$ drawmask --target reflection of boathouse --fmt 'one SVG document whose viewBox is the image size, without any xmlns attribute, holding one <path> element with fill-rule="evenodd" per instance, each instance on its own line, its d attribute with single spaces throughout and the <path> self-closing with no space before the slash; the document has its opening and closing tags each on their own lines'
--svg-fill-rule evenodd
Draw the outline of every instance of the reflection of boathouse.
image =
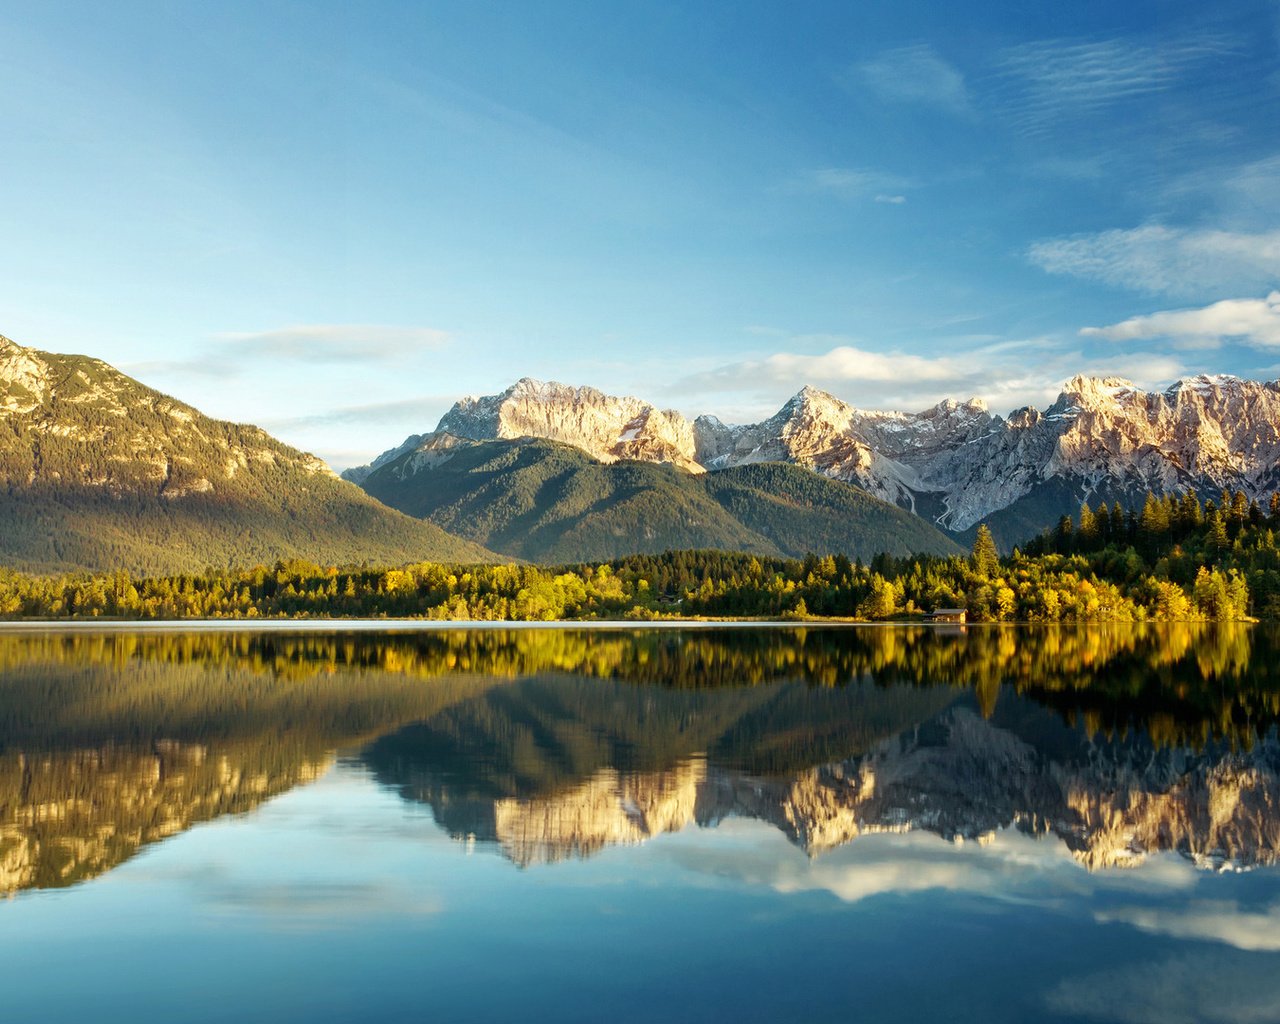
<svg viewBox="0 0 1280 1024">
<path fill-rule="evenodd" d="M 925 615 L 925 621 L 934 623 L 955 624 L 965 624 L 967 620 L 967 613 L 965 608 L 939 608 Z"/>
</svg>

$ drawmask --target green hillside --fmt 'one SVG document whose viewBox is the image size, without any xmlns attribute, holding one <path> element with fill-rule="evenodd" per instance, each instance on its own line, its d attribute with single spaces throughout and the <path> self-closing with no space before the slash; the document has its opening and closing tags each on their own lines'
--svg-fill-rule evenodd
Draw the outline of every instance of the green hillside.
<svg viewBox="0 0 1280 1024">
<path fill-rule="evenodd" d="M 124 375 L 100 360 L 28 350 L 0 337 L 0 545 L 0 564 L 35 572 L 86 569 L 158 573 L 195 571 L 209 565 L 270 563 L 278 559 L 303 558 L 325 563 L 492 560 L 491 552 L 379 504 L 355 486 L 336 478 L 320 460 L 284 445 L 256 427 L 215 420 Z"/>
<path fill-rule="evenodd" d="M 533 561 L 559 563 L 607 559 L 628 553 L 711 547 L 777 555 L 780 549 L 736 520 L 695 483 L 696 478 L 669 466 L 631 462 L 605 465 L 567 444 L 543 440 L 486 442 L 454 447 L 442 461 L 415 470 L 413 453 L 377 469 L 362 485 L 370 494 L 394 508 L 425 519 L 495 551 Z"/>
<path fill-rule="evenodd" d="M 750 551 L 757 554 L 798 556 L 814 550 L 868 559 L 881 551 L 955 553 L 957 546 L 929 524 L 850 485 L 824 479 L 801 467 L 770 463 L 696 476 L 667 465 L 638 462 L 600 463 L 573 446 L 539 439 L 466 443 L 450 441 L 407 454 L 377 469 L 361 484 L 370 494 L 389 505 L 505 554 L 538 562 L 557 563 L 606 560 L 629 554 L 695 548 Z"/>
<path fill-rule="evenodd" d="M 860 488 L 819 475 L 804 467 L 782 463 L 760 463 L 709 473 L 700 480 L 707 492 L 744 525 L 769 539 L 788 555 L 799 556 L 808 553 L 840 553 L 867 558 L 882 552 L 900 556 L 919 553 L 958 554 L 960 548 L 923 518 L 883 501 Z"/>
</svg>

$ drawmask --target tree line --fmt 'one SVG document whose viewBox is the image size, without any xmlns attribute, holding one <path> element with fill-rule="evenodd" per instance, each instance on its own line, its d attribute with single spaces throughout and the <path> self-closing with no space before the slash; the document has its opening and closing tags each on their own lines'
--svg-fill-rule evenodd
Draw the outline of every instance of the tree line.
<svg viewBox="0 0 1280 1024">
<path fill-rule="evenodd" d="M 1096 512 L 1088 505 L 1007 558 L 1001 558 L 987 528 L 980 525 L 969 556 L 877 556 L 868 564 L 839 555 L 774 558 L 724 551 L 678 551 L 569 566 L 411 564 L 392 568 L 336 567 L 293 559 L 241 570 L 209 568 L 202 573 L 136 578 L 128 574 L 39 576 L 0 570 L 0 618 L 114 617 L 147 619 L 297 617 L 414 617 L 445 620 L 530 621 L 681 617 L 805 618 L 814 616 L 883 620 L 914 617 L 941 607 L 965 607 L 971 621 L 1133 621 L 1243 618 L 1253 614 L 1280 619 L 1280 551 L 1276 545 L 1280 499 L 1273 499 L 1266 513 L 1239 493 L 1226 492 L 1219 501 L 1200 502 L 1195 493 L 1147 499 L 1140 510 L 1117 505 Z"/>
</svg>

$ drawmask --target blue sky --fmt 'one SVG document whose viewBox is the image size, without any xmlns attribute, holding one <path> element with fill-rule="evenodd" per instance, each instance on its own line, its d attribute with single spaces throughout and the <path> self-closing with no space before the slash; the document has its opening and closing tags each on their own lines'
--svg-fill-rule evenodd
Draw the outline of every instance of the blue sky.
<svg viewBox="0 0 1280 1024">
<path fill-rule="evenodd" d="M 1205 3 L 585 3 L 0 3 L 0 136 L 0 332 L 34 348 L 92 353 L 214 415 L 256 422 L 342 468 L 429 427 L 458 395 L 496 392 L 524 374 L 640 395 L 662 405 L 739 421 L 768 414 L 807 382 L 867 408 L 922 408 L 944 397 L 984 396 L 996 412 L 1047 402 L 1073 373 L 1120 373 L 1150 387 L 1196 372 L 1280 375 L 1280 4 L 1260 0 Z"/>
</svg>

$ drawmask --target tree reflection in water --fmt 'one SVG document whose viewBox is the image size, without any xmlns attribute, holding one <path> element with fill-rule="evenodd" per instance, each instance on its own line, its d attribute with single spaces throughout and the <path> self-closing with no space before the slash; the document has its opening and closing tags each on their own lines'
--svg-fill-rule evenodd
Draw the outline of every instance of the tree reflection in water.
<svg viewBox="0 0 1280 1024">
<path fill-rule="evenodd" d="M 411 633 L 10 633 L 0 637 L 0 892 L 67 885 L 102 873 L 148 844 L 220 815 L 242 812 L 321 773 L 336 756 L 360 756 L 382 783 L 425 804 L 451 835 L 489 840 L 520 865 L 559 859 L 736 814 L 766 820 L 815 855 L 871 831 L 927 829 L 948 837 L 980 838 L 1003 826 L 1058 836 L 1089 867 L 1134 864 L 1154 850 L 1177 850 L 1207 866 L 1272 863 L 1280 849 L 1280 753 L 1274 725 L 1280 708 L 1276 634 L 1259 627 L 1191 624 L 1125 628 L 985 627 L 949 632 L 922 627 L 656 630 L 463 630 Z"/>
</svg>

